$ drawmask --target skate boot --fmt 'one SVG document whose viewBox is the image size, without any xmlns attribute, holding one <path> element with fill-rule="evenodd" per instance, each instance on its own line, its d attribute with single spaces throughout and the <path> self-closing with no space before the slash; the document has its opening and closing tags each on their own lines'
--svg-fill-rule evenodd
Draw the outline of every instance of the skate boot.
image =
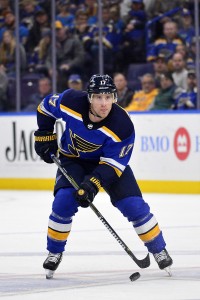
<svg viewBox="0 0 200 300">
<path fill-rule="evenodd" d="M 62 259 L 63 255 L 63 253 L 56 253 L 56 254 L 49 252 L 48 256 L 44 262 L 43 265 L 43 267 L 46 271 L 46 279 L 50 279 L 54 277 L 53 276 L 55 271 L 58 267 Z"/>
<path fill-rule="evenodd" d="M 166 249 L 163 249 L 161 252 L 153 254 L 153 255 L 155 259 L 158 264 L 159 267 L 162 271 L 163 269 L 169 274 L 167 275 L 172 276 L 171 272 L 170 267 L 173 263 L 173 261 L 171 257 L 169 255 Z"/>
</svg>

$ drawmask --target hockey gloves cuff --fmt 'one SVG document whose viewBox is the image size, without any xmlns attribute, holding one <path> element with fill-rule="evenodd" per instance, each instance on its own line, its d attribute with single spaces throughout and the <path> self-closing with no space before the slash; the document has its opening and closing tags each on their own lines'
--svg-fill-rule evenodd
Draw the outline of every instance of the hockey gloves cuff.
<svg viewBox="0 0 200 300">
<path fill-rule="evenodd" d="M 38 155 L 47 163 L 53 163 L 53 162 L 50 155 L 52 154 L 56 155 L 58 149 L 57 140 L 57 135 L 54 133 L 46 131 L 40 131 L 38 130 L 34 132 L 35 138 L 35 150 Z"/>
<path fill-rule="evenodd" d="M 97 178 L 93 177 L 88 177 L 90 178 L 85 179 L 80 185 L 79 189 L 77 190 L 75 195 L 76 199 L 80 206 L 85 208 L 89 206 L 89 202 L 92 202 L 97 193 L 98 193 L 101 186 L 100 182 Z"/>
</svg>

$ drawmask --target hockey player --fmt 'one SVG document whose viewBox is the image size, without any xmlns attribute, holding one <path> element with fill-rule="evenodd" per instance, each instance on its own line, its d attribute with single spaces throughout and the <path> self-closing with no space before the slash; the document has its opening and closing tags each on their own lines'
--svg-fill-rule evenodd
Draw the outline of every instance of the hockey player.
<svg viewBox="0 0 200 300">
<path fill-rule="evenodd" d="M 111 77 L 107 75 L 92 75 L 86 92 L 69 89 L 60 94 L 48 95 L 38 107 L 37 120 L 39 129 L 35 133 L 35 149 L 38 155 L 47 163 L 53 163 L 50 154 L 56 154 L 59 147 L 59 157 L 61 164 L 81 187 L 77 192 L 58 169 L 54 191 L 54 199 L 48 225 L 47 244 L 48 256 L 44 262 L 43 266 L 46 271 L 48 279 L 52 277 L 62 259 L 63 254 L 72 225 L 72 218 L 78 211 L 79 206 L 88 207 L 88 199 L 92 202 L 102 186 L 110 197 L 111 202 L 133 225 L 136 232 L 150 253 L 152 253 L 160 269 L 169 269 L 173 262 L 166 249 L 166 245 L 161 231 L 155 217 L 152 213 L 148 204 L 144 201 L 142 194 L 132 171 L 128 164 L 133 148 L 135 136 L 134 126 L 126 111 L 117 104 L 117 93 L 116 88 Z M 56 133 L 53 133 L 55 121 L 60 118 L 67 124 L 58 146 Z"/>
</svg>

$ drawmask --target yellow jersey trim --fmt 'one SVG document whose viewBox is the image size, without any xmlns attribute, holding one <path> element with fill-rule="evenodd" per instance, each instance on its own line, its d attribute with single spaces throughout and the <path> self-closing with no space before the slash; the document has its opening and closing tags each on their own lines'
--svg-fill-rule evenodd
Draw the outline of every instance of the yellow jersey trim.
<svg viewBox="0 0 200 300">
<path fill-rule="evenodd" d="M 39 113 L 40 113 L 44 115 L 49 117 L 49 115 L 45 113 L 41 110 L 40 105 L 39 105 L 37 109 Z"/>
<path fill-rule="evenodd" d="M 120 177 L 122 173 L 118 168 L 116 168 L 112 165 L 110 165 L 110 164 L 103 161 L 102 161 L 98 163 L 101 164 L 105 164 L 113 168 L 116 173 L 118 177 Z"/>
<path fill-rule="evenodd" d="M 121 140 L 115 133 L 105 126 L 102 126 L 102 128 L 106 133 L 107 131 L 108 135 L 113 137 L 116 141 L 121 142 Z"/>
<path fill-rule="evenodd" d="M 65 112 L 69 114 L 71 115 L 75 115 L 74 116 L 82 119 L 82 115 L 71 109 L 61 104 L 60 106 L 61 110 L 67 111 Z"/>
</svg>

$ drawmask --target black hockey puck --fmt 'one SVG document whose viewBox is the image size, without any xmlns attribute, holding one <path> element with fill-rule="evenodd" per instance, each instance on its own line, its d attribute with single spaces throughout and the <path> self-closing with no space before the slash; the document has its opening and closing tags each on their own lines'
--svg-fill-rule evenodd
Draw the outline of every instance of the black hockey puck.
<svg viewBox="0 0 200 300">
<path fill-rule="evenodd" d="M 138 272 L 133 273 L 130 277 L 129 277 L 131 281 L 135 281 L 140 278 L 140 273 Z"/>
</svg>

